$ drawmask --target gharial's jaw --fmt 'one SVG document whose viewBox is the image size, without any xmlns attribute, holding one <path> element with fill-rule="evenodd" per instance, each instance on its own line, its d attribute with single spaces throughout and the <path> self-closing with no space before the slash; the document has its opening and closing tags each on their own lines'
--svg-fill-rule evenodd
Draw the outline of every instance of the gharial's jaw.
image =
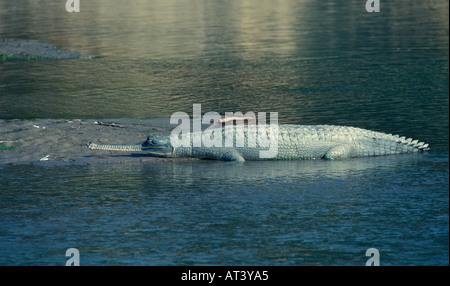
<svg viewBox="0 0 450 286">
<path fill-rule="evenodd" d="M 173 154 L 173 147 L 169 144 L 158 145 L 152 144 L 148 140 L 140 144 L 99 144 L 91 142 L 88 144 L 88 148 L 92 150 L 120 151 L 125 152 L 144 152 L 155 156 L 166 157 L 171 157 Z"/>
<path fill-rule="evenodd" d="M 101 150 L 114 151 L 135 152 L 140 152 L 144 151 L 144 147 L 143 144 L 131 144 L 127 145 L 121 144 L 99 144 L 91 142 L 88 144 L 88 148 L 92 150 Z"/>
</svg>

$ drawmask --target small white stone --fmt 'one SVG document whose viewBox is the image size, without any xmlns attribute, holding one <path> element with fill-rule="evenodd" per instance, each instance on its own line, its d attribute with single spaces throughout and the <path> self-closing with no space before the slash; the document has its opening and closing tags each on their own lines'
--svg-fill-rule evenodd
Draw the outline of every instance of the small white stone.
<svg viewBox="0 0 450 286">
<path fill-rule="evenodd" d="M 46 156 L 40 159 L 40 161 L 45 161 L 49 160 L 49 155 L 46 155 Z"/>
</svg>

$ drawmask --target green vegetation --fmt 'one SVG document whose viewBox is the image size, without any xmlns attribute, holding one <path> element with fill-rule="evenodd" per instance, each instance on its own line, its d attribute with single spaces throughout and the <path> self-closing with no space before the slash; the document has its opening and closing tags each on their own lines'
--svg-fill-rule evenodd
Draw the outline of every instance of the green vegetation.
<svg viewBox="0 0 450 286">
<path fill-rule="evenodd" d="M 10 151 L 16 148 L 16 146 L 10 146 L 0 145 L 0 151 Z"/>
<path fill-rule="evenodd" d="M 25 55 L 19 54 L 14 54 L 8 55 L 4 54 L 0 54 L 0 63 L 9 60 L 21 60 L 32 61 L 38 59 L 35 57 L 30 55 L 24 54 Z"/>
</svg>

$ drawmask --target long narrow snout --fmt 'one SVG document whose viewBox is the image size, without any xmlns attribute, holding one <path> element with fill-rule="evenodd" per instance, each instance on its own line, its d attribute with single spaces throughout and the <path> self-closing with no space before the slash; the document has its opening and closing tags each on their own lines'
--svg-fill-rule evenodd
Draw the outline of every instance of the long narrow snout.
<svg viewBox="0 0 450 286">
<path fill-rule="evenodd" d="M 162 157 L 172 157 L 174 149 L 168 140 L 162 137 L 154 136 L 149 136 L 147 140 L 140 144 L 99 144 L 91 142 L 86 146 L 92 150 L 120 151 L 125 152 L 144 152 L 147 154 Z"/>
<path fill-rule="evenodd" d="M 128 145 L 118 144 L 99 144 L 91 142 L 88 144 L 88 148 L 92 150 L 99 150 L 116 151 L 133 152 L 137 152 L 148 151 L 148 147 L 146 151 L 145 147 L 144 149 L 142 144 L 132 144 Z"/>
</svg>

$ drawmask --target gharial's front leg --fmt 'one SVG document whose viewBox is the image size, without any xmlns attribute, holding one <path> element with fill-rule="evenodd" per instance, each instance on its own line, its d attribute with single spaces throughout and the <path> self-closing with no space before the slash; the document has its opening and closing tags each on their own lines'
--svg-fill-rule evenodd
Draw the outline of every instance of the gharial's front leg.
<svg viewBox="0 0 450 286">
<path fill-rule="evenodd" d="M 245 162 L 245 160 L 242 156 L 238 151 L 234 149 L 218 148 L 205 148 L 201 150 L 193 150 L 192 157 L 194 157 L 206 159 L 213 159 L 217 160 L 226 161 Z"/>
<path fill-rule="evenodd" d="M 350 145 L 344 144 L 340 144 L 328 150 L 323 157 L 325 159 L 333 160 L 337 159 L 350 158 L 353 151 L 353 149 Z"/>
<path fill-rule="evenodd" d="M 240 153 L 235 150 L 225 151 L 220 157 L 220 160 L 227 161 L 244 162 L 245 162 L 245 160 Z"/>
</svg>

